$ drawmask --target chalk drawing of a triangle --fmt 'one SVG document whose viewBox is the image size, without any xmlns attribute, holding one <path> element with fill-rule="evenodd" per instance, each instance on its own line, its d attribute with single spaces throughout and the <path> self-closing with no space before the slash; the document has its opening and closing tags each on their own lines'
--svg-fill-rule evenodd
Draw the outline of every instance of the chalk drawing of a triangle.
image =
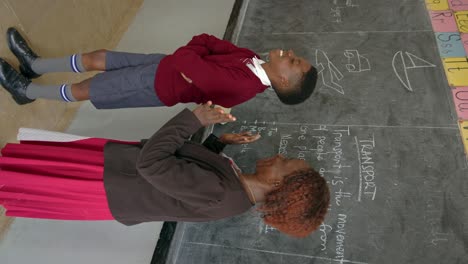
<svg viewBox="0 0 468 264">
<path fill-rule="evenodd" d="M 407 67 L 407 69 L 420 68 L 432 67 L 436 67 L 437 66 L 433 64 L 412 54 L 408 52 L 405 52 L 407 57 L 411 62 L 410 66 Z"/>
<path fill-rule="evenodd" d="M 408 52 L 403 55 L 403 51 L 399 51 L 393 56 L 392 64 L 395 74 L 403 86 L 409 91 L 413 91 L 413 90 L 408 74 L 409 69 L 425 68 L 432 67 L 437 67 L 433 64 Z"/>
</svg>

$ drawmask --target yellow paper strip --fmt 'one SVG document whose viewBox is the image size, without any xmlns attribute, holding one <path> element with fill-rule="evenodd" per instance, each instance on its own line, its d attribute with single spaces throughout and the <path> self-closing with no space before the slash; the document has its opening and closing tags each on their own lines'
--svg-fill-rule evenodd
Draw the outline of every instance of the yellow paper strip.
<svg viewBox="0 0 468 264">
<path fill-rule="evenodd" d="M 459 31 L 463 33 L 468 33 L 468 11 L 458 11 L 460 12 L 455 12 L 454 14 Z"/>
<path fill-rule="evenodd" d="M 427 7 L 429 10 L 438 11 L 444 10 L 448 10 L 449 8 L 448 0 L 425 0 Z"/>
<path fill-rule="evenodd" d="M 450 86 L 468 86 L 468 60 L 466 57 L 464 58 L 459 57 L 461 58 L 447 58 L 443 59 L 446 75 Z"/>
<path fill-rule="evenodd" d="M 461 135 L 462 135 L 463 141 L 465 148 L 465 153 L 468 154 L 468 121 L 463 121 L 459 123 L 461 124 L 460 125 Z"/>
</svg>

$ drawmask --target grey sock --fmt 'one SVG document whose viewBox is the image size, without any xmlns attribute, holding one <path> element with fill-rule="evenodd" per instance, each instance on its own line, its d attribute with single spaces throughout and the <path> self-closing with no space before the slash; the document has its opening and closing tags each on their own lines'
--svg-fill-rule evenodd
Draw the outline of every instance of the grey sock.
<svg viewBox="0 0 468 264">
<path fill-rule="evenodd" d="M 35 99 L 40 98 L 57 100 L 69 102 L 73 102 L 77 101 L 73 96 L 71 92 L 71 85 L 65 85 L 67 84 L 59 85 L 38 85 L 31 82 L 26 91 L 26 96 L 30 99 Z"/>
<path fill-rule="evenodd" d="M 76 72 L 78 73 L 86 71 L 82 64 L 82 58 L 81 54 L 75 54 L 66 57 L 58 58 L 38 58 L 34 60 L 31 66 L 32 70 L 36 73 L 41 74 L 52 72 Z"/>
</svg>

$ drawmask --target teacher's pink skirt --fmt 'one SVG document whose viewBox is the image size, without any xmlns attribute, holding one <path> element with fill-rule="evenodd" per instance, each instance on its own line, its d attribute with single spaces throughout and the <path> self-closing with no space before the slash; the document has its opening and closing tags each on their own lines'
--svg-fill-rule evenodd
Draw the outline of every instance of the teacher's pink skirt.
<svg viewBox="0 0 468 264">
<path fill-rule="evenodd" d="M 7 216 L 66 220 L 110 220 L 114 219 L 109 209 L 103 181 L 103 165 L 104 159 L 103 148 L 108 139 L 72 137 L 72 138 L 60 138 L 61 142 L 26 140 L 21 140 L 19 144 L 8 144 L 1 150 L 0 165 L 0 204 L 5 207 Z"/>
</svg>

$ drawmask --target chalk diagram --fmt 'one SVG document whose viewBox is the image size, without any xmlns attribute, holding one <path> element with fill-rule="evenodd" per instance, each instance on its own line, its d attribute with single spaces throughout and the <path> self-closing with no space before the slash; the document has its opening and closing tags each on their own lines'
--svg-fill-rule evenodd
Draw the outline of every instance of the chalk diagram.
<svg viewBox="0 0 468 264">
<path fill-rule="evenodd" d="M 345 50 L 344 55 L 348 60 L 348 63 L 345 65 L 348 72 L 354 73 L 358 73 L 371 70 L 371 68 L 369 60 L 365 57 L 361 55 L 360 55 L 358 50 Z"/>
<path fill-rule="evenodd" d="M 343 79 L 343 75 L 333 63 L 331 62 L 326 53 L 320 50 L 316 50 L 316 61 L 315 65 L 318 72 L 321 76 L 322 81 L 324 86 L 334 90 L 341 94 L 344 94 L 344 88 L 338 83 Z"/>
<path fill-rule="evenodd" d="M 392 62 L 392 66 L 397 77 L 402 84 L 407 90 L 412 92 L 413 90 L 410 80 L 409 81 L 408 71 L 412 69 L 424 68 L 433 67 L 437 66 L 408 52 L 403 53 L 402 51 L 398 51 L 394 56 Z"/>
</svg>

